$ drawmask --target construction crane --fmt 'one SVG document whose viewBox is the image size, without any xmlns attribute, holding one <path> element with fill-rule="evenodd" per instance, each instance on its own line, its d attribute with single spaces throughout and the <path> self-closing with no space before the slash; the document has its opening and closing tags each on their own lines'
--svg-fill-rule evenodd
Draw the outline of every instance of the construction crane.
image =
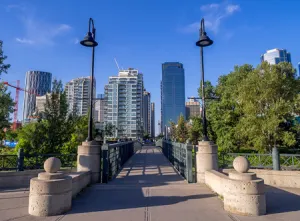
<svg viewBox="0 0 300 221">
<path fill-rule="evenodd" d="M 17 80 L 17 85 L 15 86 L 7 82 L 3 82 L 3 84 L 4 84 L 11 87 L 16 89 L 15 100 L 14 112 L 13 123 L 13 130 L 16 130 L 17 128 L 17 127 L 18 119 L 17 121 L 18 115 L 18 107 L 19 97 L 19 93 L 20 91 L 24 91 L 24 92 L 29 94 L 33 94 L 37 96 L 40 96 L 36 93 L 31 91 L 28 91 L 20 87 L 20 80 Z"/>
</svg>

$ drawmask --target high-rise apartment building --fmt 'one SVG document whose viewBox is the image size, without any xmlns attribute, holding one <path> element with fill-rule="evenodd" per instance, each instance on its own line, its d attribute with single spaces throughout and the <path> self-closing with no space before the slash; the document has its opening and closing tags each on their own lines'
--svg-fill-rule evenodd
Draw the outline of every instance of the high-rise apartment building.
<svg viewBox="0 0 300 221">
<path fill-rule="evenodd" d="M 151 97 L 150 93 L 145 90 L 144 89 L 143 96 L 143 121 L 144 133 L 150 135 L 151 131 Z"/>
<path fill-rule="evenodd" d="M 261 62 L 266 61 L 270 64 L 277 64 L 281 62 L 290 62 L 291 64 L 291 54 L 284 49 L 280 49 L 274 48 L 276 49 L 268 50 L 265 54 L 261 55 Z"/>
<path fill-rule="evenodd" d="M 122 138 L 142 138 L 143 134 L 143 124 L 142 120 L 143 116 L 143 75 L 133 68 L 129 68 L 128 70 L 120 70 L 117 76 L 109 77 L 109 83 L 105 87 L 105 97 L 107 104 L 105 107 L 105 123 L 110 123 L 116 126 L 116 130 L 113 137 Z"/>
<path fill-rule="evenodd" d="M 161 87 L 162 93 L 161 91 L 162 107 L 162 128 L 165 128 L 165 126 L 170 126 L 170 121 L 177 123 L 178 119 L 181 114 L 185 117 L 185 80 L 183 64 L 176 62 L 167 62 L 162 64 L 162 83 Z"/>
<path fill-rule="evenodd" d="M 151 104 L 151 132 L 150 134 L 153 139 L 155 136 L 155 104 L 153 101 Z"/>
<path fill-rule="evenodd" d="M 100 122 L 100 123 L 104 122 L 104 117 L 105 103 L 105 99 L 104 94 L 98 94 L 97 96 L 97 100 L 95 102 L 95 110 L 94 121 L 96 122 Z"/>
<path fill-rule="evenodd" d="M 26 122 L 30 121 L 34 112 L 35 112 L 36 106 L 36 96 L 42 96 L 51 91 L 51 88 L 52 74 L 48 72 L 36 71 L 28 71 L 27 73 L 26 71 L 25 82 L 25 88 L 24 88 L 27 93 L 26 92 L 24 93 L 23 114 L 23 121 Z"/>
<path fill-rule="evenodd" d="M 75 113 L 79 115 L 87 115 L 88 113 L 89 105 L 90 91 L 91 78 L 89 77 L 82 77 L 71 80 L 71 81 L 66 83 L 65 88 L 65 89 L 67 100 L 69 107 L 69 113 Z M 96 83 L 94 79 L 94 93 L 93 97 L 95 97 L 95 87 Z"/>
<path fill-rule="evenodd" d="M 200 102 L 196 100 L 193 96 L 187 103 L 186 101 L 186 119 L 190 119 L 188 118 L 195 116 L 200 116 L 201 112 L 200 114 Z"/>
</svg>

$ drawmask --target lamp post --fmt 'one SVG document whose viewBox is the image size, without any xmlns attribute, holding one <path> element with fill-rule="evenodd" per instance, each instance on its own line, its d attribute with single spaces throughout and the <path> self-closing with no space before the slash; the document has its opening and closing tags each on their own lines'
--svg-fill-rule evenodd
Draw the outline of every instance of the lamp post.
<svg viewBox="0 0 300 221">
<path fill-rule="evenodd" d="M 203 136 L 202 140 L 204 141 L 208 141 L 207 130 L 206 114 L 205 103 L 205 91 L 204 80 L 204 63 L 203 52 L 203 48 L 209 46 L 213 44 L 213 42 L 207 35 L 205 31 L 205 28 L 204 19 L 201 20 L 200 33 L 199 39 L 196 43 L 196 46 L 200 47 L 201 71 L 201 79 L 202 85 L 201 83 L 202 99 L 202 116 L 203 132 Z"/>
<path fill-rule="evenodd" d="M 87 141 L 92 141 L 93 139 L 92 131 L 93 127 L 93 120 L 92 116 L 93 112 L 93 105 L 94 79 L 94 63 L 95 47 L 99 44 L 95 41 L 96 31 L 96 30 L 94 26 L 94 22 L 92 18 L 90 18 L 89 21 L 89 27 L 87 35 L 84 38 L 80 43 L 82 45 L 86 47 L 92 47 L 92 62 L 91 79 L 90 88 L 91 86 L 90 93 L 90 100 L 89 113 L 88 132 L 88 136 L 86 140 Z M 92 26 L 92 32 L 91 29 L 91 24 Z"/>
</svg>

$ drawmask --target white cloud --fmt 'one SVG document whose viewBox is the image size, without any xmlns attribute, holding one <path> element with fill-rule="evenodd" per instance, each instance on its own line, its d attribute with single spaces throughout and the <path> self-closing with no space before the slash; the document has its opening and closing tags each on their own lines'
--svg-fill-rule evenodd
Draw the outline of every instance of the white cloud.
<svg viewBox="0 0 300 221">
<path fill-rule="evenodd" d="M 226 8 L 226 12 L 229 14 L 233 14 L 235 12 L 240 10 L 240 6 L 238 5 L 228 5 Z"/>
<path fill-rule="evenodd" d="M 16 38 L 15 40 L 20 43 L 25 44 L 33 44 L 35 43 L 31 40 L 24 38 L 20 39 L 22 38 Z"/>
<path fill-rule="evenodd" d="M 201 6 L 200 10 L 201 9 L 203 11 L 212 9 L 216 9 L 219 8 L 220 4 L 213 3 L 215 4 L 210 4 Z"/>
<path fill-rule="evenodd" d="M 80 42 L 78 38 L 75 38 L 73 42 L 75 43 L 73 44 L 79 44 L 79 42 Z"/>
<path fill-rule="evenodd" d="M 68 33 L 72 28 L 69 24 L 56 24 L 46 21 L 44 21 L 37 17 L 35 12 L 34 7 L 29 7 L 22 5 L 9 5 L 6 9 L 13 10 L 18 10 L 18 16 L 21 20 L 23 27 L 24 33 L 14 39 L 19 43 L 33 45 L 55 45 L 55 39 Z"/>
<path fill-rule="evenodd" d="M 220 27 L 225 18 L 231 16 L 241 9 L 239 5 L 231 4 L 226 3 L 228 2 L 223 2 L 225 3 L 202 5 L 200 9 L 202 13 L 202 17 L 204 17 L 205 21 L 205 25 L 206 29 L 210 30 L 216 34 L 217 33 L 218 33 Z M 199 21 L 191 23 L 182 29 L 183 32 L 188 33 L 195 32 L 199 31 L 200 23 L 200 18 Z"/>
</svg>

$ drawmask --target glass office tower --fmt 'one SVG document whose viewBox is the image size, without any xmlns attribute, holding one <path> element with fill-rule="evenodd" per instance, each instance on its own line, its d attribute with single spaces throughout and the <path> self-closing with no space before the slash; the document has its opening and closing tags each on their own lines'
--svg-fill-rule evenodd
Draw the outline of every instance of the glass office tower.
<svg viewBox="0 0 300 221">
<path fill-rule="evenodd" d="M 178 119 L 181 113 L 185 118 L 185 80 L 183 64 L 176 62 L 167 62 L 162 64 L 162 71 L 161 94 L 162 116 L 162 128 L 170 126 L 170 121 L 177 123 Z"/>
<path fill-rule="evenodd" d="M 261 62 L 266 61 L 270 64 L 277 64 L 281 62 L 287 62 L 291 63 L 291 54 L 284 49 L 271 49 L 273 50 L 268 50 L 265 54 L 261 56 Z"/>
<path fill-rule="evenodd" d="M 48 72 L 38 71 L 28 71 L 27 73 L 26 71 L 25 84 L 25 88 L 23 107 L 23 119 L 24 123 L 29 122 L 32 118 L 33 113 L 36 111 L 36 96 L 42 96 L 51 91 L 51 88 L 52 74 Z"/>
</svg>

